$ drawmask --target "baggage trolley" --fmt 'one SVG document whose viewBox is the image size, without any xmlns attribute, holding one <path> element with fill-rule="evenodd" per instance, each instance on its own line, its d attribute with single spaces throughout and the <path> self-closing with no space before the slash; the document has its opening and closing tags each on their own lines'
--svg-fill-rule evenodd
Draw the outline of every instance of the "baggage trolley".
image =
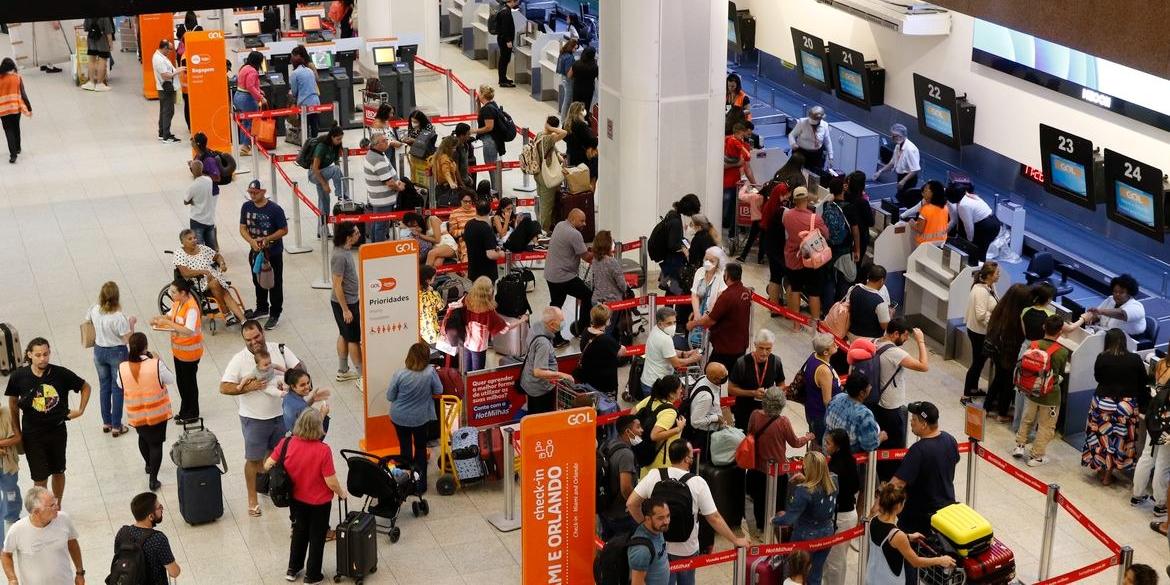
<svg viewBox="0 0 1170 585">
<path fill-rule="evenodd" d="M 562 381 L 558 381 L 554 383 L 554 388 L 556 392 L 557 410 L 565 410 L 577 407 L 582 406 L 585 399 L 590 400 L 588 406 L 595 408 L 597 403 L 596 391 L 590 390 L 583 386 L 578 386 Z"/>
<path fill-rule="evenodd" d="M 918 585 L 965 585 L 967 579 L 965 571 L 960 565 L 950 569 L 932 566 L 918 569 Z M 932 557 L 940 555 L 926 543 L 921 541 L 913 545 L 918 555 Z"/>
<path fill-rule="evenodd" d="M 372 125 L 380 106 L 388 101 L 388 92 L 374 92 L 363 89 L 361 90 L 363 115 L 363 137 L 369 138 Z"/>
<path fill-rule="evenodd" d="M 750 204 L 739 200 L 741 194 L 751 191 L 758 191 L 757 187 L 744 181 L 740 185 L 737 191 L 735 203 L 735 216 L 731 232 L 729 255 L 734 256 L 738 254 L 746 256 L 750 250 L 740 250 L 747 243 L 745 230 L 749 230 L 752 224 Z"/>
</svg>

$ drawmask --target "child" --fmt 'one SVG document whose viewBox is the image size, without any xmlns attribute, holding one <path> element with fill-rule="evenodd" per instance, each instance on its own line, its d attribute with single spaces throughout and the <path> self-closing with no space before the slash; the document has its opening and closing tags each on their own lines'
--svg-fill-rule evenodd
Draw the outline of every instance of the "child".
<svg viewBox="0 0 1170 585">
<path fill-rule="evenodd" d="M 256 368 L 251 374 L 242 379 L 239 385 L 241 389 L 253 380 L 258 380 L 267 385 L 276 375 L 278 371 L 283 378 L 286 368 L 275 366 L 272 361 L 271 357 L 267 350 L 261 349 L 254 353 L 254 357 Z M 278 382 L 278 387 L 283 391 L 285 390 L 283 382 Z"/>
<path fill-rule="evenodd" d="M 307 372 L 297 369 L 287 371 L 284 376 L 284 383 L 288 389 L 282 400 L 282 414 L 286 429 L 292 429 L 296 420 L 305 408 L 315 408 L 321 412 L 323 416 L 324 429 L 328 433 L 330 420 L 329 416 L 329 407 L 326 401 L 332 395 L 328 388 L 313 388 L 311 378 Z"/>
<path fill-rule="evenodd" d="M 783 585 L 802 585 L 807 583 L 808 576 L 811 566 L 811 558 L 807 551 L 801 550 L 795 550 L 788 558 L 786 564 L 786 578 Z"/>
<path fill-rule="evenodd" d="M 1053 389 L 1043 396 L 1036 396 L 1021 388 L 1017 388 L 1026 398 L 1021 420 L 1012 457 L 1019 458 L 1028 457 L 1027 466 L 1036 467 L 1048 463 L 1050 459 L 1046 454 L 1046 447 L 1054 436 L 1060 405 L 1061 394 L 1060 389 L 1070 354 L 1068 348 L 1060 347 L 1050 353 L 1048 364 L 1051 370 Z M 1059 346 L 1058 339 L 1064 326 L 1064 320 L 1058 315 L 1050 315 L 1045 320 L 1043 326 L 1044 338 L 1034 342 L 1026 342 L 1021 351 L 1021 357 L 1034 343 L 1038 349 L 1047 351 L 1054 345 Z M 1027 437 L 1035 422 L 1036 428 L 1035 439 L 1029 452 L 1027 448 Z M 1021 378 L 1022 367 L 1018 365 L 1016 374 L 1017 378 Z"/>
<path fill-rule="evenodd" d="M 1135 564 L 1126 570 L 1124 581 L 1124 585 L 1157 585 L 1159 581 L 1158 573 L 1152 567 L 1142 564 Z"/>
<path fill-rule="evenodd" d="M 19 439 L 14 436 L 12 412 L 7 404 L 0 404 L 0 437 L 4 437 L 0 442 L 0 515 L 4 520 L 3 531 L 0 535 L 0 546 L 3 545 L 4 535 L 9 527 L 19 519 L 22 505 L 21 491 L 17 485 L 19 466 L 17 447 Z"/>
</svg>

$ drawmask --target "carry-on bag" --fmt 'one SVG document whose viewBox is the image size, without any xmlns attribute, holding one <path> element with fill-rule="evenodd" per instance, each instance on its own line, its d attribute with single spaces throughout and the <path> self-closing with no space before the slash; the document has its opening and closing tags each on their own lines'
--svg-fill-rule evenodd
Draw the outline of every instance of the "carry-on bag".
<svg viewBox="0 0 1170 585">
<path fill-rule="evenodd" d="M 376 520 L 373 515 L 365 511 L 349 511 L 347 500 L 339 498 L 338 507 L 340 521 L 336 529 L 336 562 L 337 572 L 335 582 L 347 577 L 354 579 L 359 583 L 366 577 L 377 571 Z"/>
<path fill-rule="evenodd" d="M 467 482 L 482 479 L 485 474 L 485 466 L 479 452 L 479 430 L 474 427 L 463 427 L 452 432 L 451 439 L 452 455 L 454 459 L 456 473 L 461 482 Z"/>
<path fill-rule="evenodd" d="M 24 363 L 24 354 L 17 329 L 9 323 L 0 323 L 0 374 L 7 375 Z"/>
<path fill-rule="evenodd" d="M 503 458 L 503 434 L 499 426 L 493 426 L 482 430 L 479 434 L 479 452 L 485 467 L 485 477 L 490 480 L 500 480 L 507 476 L 508 470 Z"/>
<path fill-rule="evenodd" d="M 496 283 L 496 294 L 497 312 L 504 317 L 518 318 L 532 312 L 527 296 L 529 282 L 535 283 L 535 277 L 528 268 L 511 270 Z"/>
<path fill-rule="evenodd" d="M 730 526 L 739 526 L 743 519 L 745 511 L 745 471 L 735 465 L 722 466 L 710 465 L 700 466 L 699 475 L 707 481 L 713 498 L 720 513 Z"/>
<path fill-rule="evenodd" d="M 574 194 L 587 192 L 591 190 L 591 184 L 588 165 L 582 163 L 575 166 L 565 168 L 565 179 L 564 186 L 567 193 Z"/>
<path fill-rule="evenodd" d="M 946 546 L 953 549 L 960 558 L 980 553 L 986 549 L 993 537 L 993 530 L 991 524 L 977 512 L 965 504 L 957 503 L 938 510 L 931 518 L 931 526 Z"/>
<path fill-rule="evenodd" d="M 172 446 L 170 454 L 172 462 L 179 468 L 223 467 L 221 473 L 227 473 L 227 464 L 220 443 L 213 432 L 205 428 L 202 417 L 182 424 L 182 433 Z"/>
<path fill-rule="evenodd" d="M 251 130 L 253 134 L 254 142 L 265 150 L 271 150 L 276 148 L 276 118 L 257 118 L 252 120 Z"/>
<path fill-rule="evenodd" d="M 224 514 L 221 470 L 214 466 L 192 467 L 181 467 L 177 469 L 177 487 L 180 513 L 186 523 L 194 525 L 208 523 L 216 520 Z"/>
<path fill-rule="evenodd" d="M 565 220 L 573 209 L 580 209 L 585 215 L 586 223 L 580 230 L 586 243 L 592 242 L 596 233 L 595 204 L 594 192 L 587 188 L 578 192 L 570 190 L 559 193 L 556 199 L 555 212 L 555 218 L 557 222 Z"/>
<path fill-rule="evenodd" d="M 525 348 L 524 343 L 529 334 L 530 326 L 528 322 L 520 322 L 518 325 L 505 332 L 491 336 L 491 345 L 493 349 L 498 355 L 505 356 L 523 356 Z M 518 323 L 521 319 L 503 316 L 504 321 L 510 326 Z"/>
<path fill-rule="evenodd" d="M 969 585 L 1006 585 L 1015 579 L 1016 567 L 1013 551 L 997 539 L 993 538 L 987 547 L 980 552 L 970 554 L 960 562 Z"/>
</svg>

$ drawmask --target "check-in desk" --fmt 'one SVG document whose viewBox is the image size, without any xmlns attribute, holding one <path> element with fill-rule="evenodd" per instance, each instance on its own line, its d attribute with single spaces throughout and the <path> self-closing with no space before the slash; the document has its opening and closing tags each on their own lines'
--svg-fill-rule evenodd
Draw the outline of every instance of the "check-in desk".
<svg viewBox="0 0 1170 585">
<path fill-rule="evenodd" d="M 925 334 L 946 346 L 955 329 L 963 324 L 970 290 L 973 283 L 972 268 L 967 265 L 967 255 L 959 250 L 945 245 L 941 247 L 929 244 L 916 246 L 907 259 L 902 312 L 911 325 L 922 329 Z"/>
<path fill-rule="evenodd" d="M 889 215 L 883 210 L 875 207 L 875 227 L 879 230 L 877 236 L 873 239 L 874 245 L 874 263 L 883 266 L 889 274 L 898 273 L 904 273 L 907 269 L 909 256 L 915 251 L 916 244 L 913 230 L 909 224 Z"/>
<path fill-rule="evenodd" d="M 465 0 L 442 0 L 440 4 L 440 33 L 441 37 L 461 36 L 462 32 L 462 11 Z"/>
<path fill-rule="evenodd" d="M 1057 429 L 1064 441 L 1079 450 L 1083 447 L 1088 410 L 1097 385 L 1094 375 L 1094 369 L 1097 357 L 1103 351 L 1106 329 L 1091 326 L 1086 328 L 1076 328 L 1064 332 L 1058 341 L 1071 352 L 1069 363 L 1064 383 L 1061 389 L 1062 395 L 1060 415 Z M 1131 338 L 1127 338 L 1129 351 L 1136 351 L 1136 344 Z"/>
<path fill-rule="evenodd" d="M 486 59 L 488 45 L 487 18 L 490 13 L 489 5 L 482 2 L 474 2 L 470 0 L 462 0 L 460 11 L 462 18 L 461 24 L 462 30 L 462 46 L 464 55 L 471 59 Z M 460 4 L 460 0 L 456 0 L 456 5 Z"/>
<path fill-rule="evenodd" d="M 542 85 L 543 72 L 541 62 L 544 57 L 546 48 L 552 46 L 554 50 L 559 52 L 561 34 L 540 32 L 534 23 L 529 24 L 526 20 L 525 29 L 519 29 L 518 39 L 514 45 L 515 49 L 513 57 L 514 79 L 516 83 L 531 84 L 533 97 L 539 101 L 543 101 L 539 89 Z M 555 90 L 555 58 L 554 56 L 552 74 L 548 88 Z"/>
<path fill-rule="evenodd" d="M 557 61 L 564 38 L 564 34 L 554 34 L 537 50 L 538 43 L 534 43 L 533 55 L 540 56 L 532 65 L 532 97 L 538 101 L 559 100 L 559 78 L 556 72 Z"/>
</svg>

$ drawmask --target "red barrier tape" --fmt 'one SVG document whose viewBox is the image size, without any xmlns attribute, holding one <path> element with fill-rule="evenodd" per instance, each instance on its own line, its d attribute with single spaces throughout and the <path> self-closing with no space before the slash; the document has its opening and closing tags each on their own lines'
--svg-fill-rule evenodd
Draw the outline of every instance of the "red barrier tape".
<svg viewBox="0 0 1170 585">
<path fill-rule="evenodd" d="M 642 246 L 641 240 L 636 240 L 631 242 L 621 244 L 621 251 L 624 252 L 641 248 Z"/>
<path fill-rule="evenodd" d="M 320 104 L 322 105 L 310 106 L 304 106 L 305 111 L 309 113 L 332 112 L 333 108 L 333 104 Z"/>
<path fill-rule="evenodd" d="M 536 198 L 519 198 L 515 200 L 515 205 L 519 207 L 530 207 L 536 205 Z"/>
<path fill-rule="evenodd" d="M 468 86 L 459 78 L 453 74 L 448 73 L 453 83 L 465 94 L 470 96 L 472 92 Z"/>
<path fill-rule="evenodd" d="M 645 344 L 639 344 L 635 345 L 626 346 L 626 352 L 628 356 L 634 356 L 645 355 Z"/>
<path fill-rule="evenodd" d="M 656 298 L 656 305 L 659 306 L 687 304 L 691 302 L 692 298 L 690 295 L 676 295 L 674 296 L 664 296 Z"/>
<path fill-rule="evenodd" d="M 468 172 L 472 173 L 481 172 L 489 172 L 496 169 L 495 163 L 484 164 L 471 166 L 468 167 Z M 503 161 L 500 166 L 502 170 L 516 169 L 520 167 L 519 161 Z"/>
<path fill-rule="evenodd" d="M 670 563 L 670 572 L 676 572 L 689 571 L 704 567 L 733 562 L 737 555 L 736 549 L 730 549 L 724 551 L 677 560 Z"/>
<path fill-rule="evenodd" d="M 278 109 L 261 110 L 250 112 L 243 112 L 236 115 L 236 120 L 244 120 L 281 117 L 300 113 L 300 108 L 296 106 Z"/>
<path fill-rule="evenodd" d="M 811 552 L 822 550 L 847 542 L 864 534 L 864 528 L 859 525 L 845 531 L 822 538 L 811 540 L 750 547 L 748 551 L 749 556 L 766 556 L 791 554 L 794 550 L 803 550 Z"/>
<path fill-rule="evenodd" d="M 1040 493 L 1047 493 L 1047 485 L 1029 474 L 1017 468 L 997 455 L 979 445 L 975 453 L 993 466 L 1016 479 Z"/>
<path fill-rule="evenodd" d="M 328 223 L 335 224 L 346 222 L 368 223 L 373 222 L 398 221 L 402 221 L 405 215 L 410 212 L 404 211 L 396 211 L 394 212 L 370 213 L 358 215 L 331 215 L 328 220 Z"/>
<path fill-rule="evenodd" d="M 448 74 L 449 70 L 442 68 L 419 57 L 415 56 L 414 60 L 415 64 L 420 65 L 441 74 Z"/>
<path fill-rule="evenodd" d="M 628 299 L 619 301 L 615 301 L 604 303 L 604 305 L 612 311 L 627 310 L 635 308 L 639 306 L 647 304 L 647 297 L 638 297 L 636 298 Z"/>
<path fill-rule="evenodd" d="M 526 252 L 518 252 L 511 255 L 512 260 L 517 261 L 524 261 L 539 260 L 547 258 L 548 253 L 545 251 L 530 251 Z"/>
<path fill-rule="evenodd" d="M 757 293 L 753 293 L 751 300 L 773 312 L 778 313 L 782 316 L 806 326 L 810 324 L 810 318 L 806 316 L 792 312 L 785 307 L 775 304 L 765 297 L 762 296 Z"/>
<path fill-rule="evenodd" d="M 298 158 L 298 154 L 274 154 L 270 157 L 273 162 L 293 162 Z"/>
<path fill-rule="evenodd" d="M 1082 580 L 1102 572 L 1120 563 L 1120 559 L 1118 555 L 1114 555 L 1094 563 L 1037 583 L 1034 585 L 1061 585 Z"/>
<path fill-rule="evenodd" d="M 468 263 L 454 263 L 452 264 L 444 264 L 436 267 L 436 273 L 439 274 L 454 272 L 465 272 L 468 268 Z"/>
<path fill-rule="evenodd" d="M 1070 501 L 1065 497 L 1063 493 L 1057 493 L 1057 503 L 1077 522 L 1087 531 L 1105 546 L 1114 555 L 1121 553 L 1121 547 L 1110 537 L 1090 520 Z"/>
</svg>

